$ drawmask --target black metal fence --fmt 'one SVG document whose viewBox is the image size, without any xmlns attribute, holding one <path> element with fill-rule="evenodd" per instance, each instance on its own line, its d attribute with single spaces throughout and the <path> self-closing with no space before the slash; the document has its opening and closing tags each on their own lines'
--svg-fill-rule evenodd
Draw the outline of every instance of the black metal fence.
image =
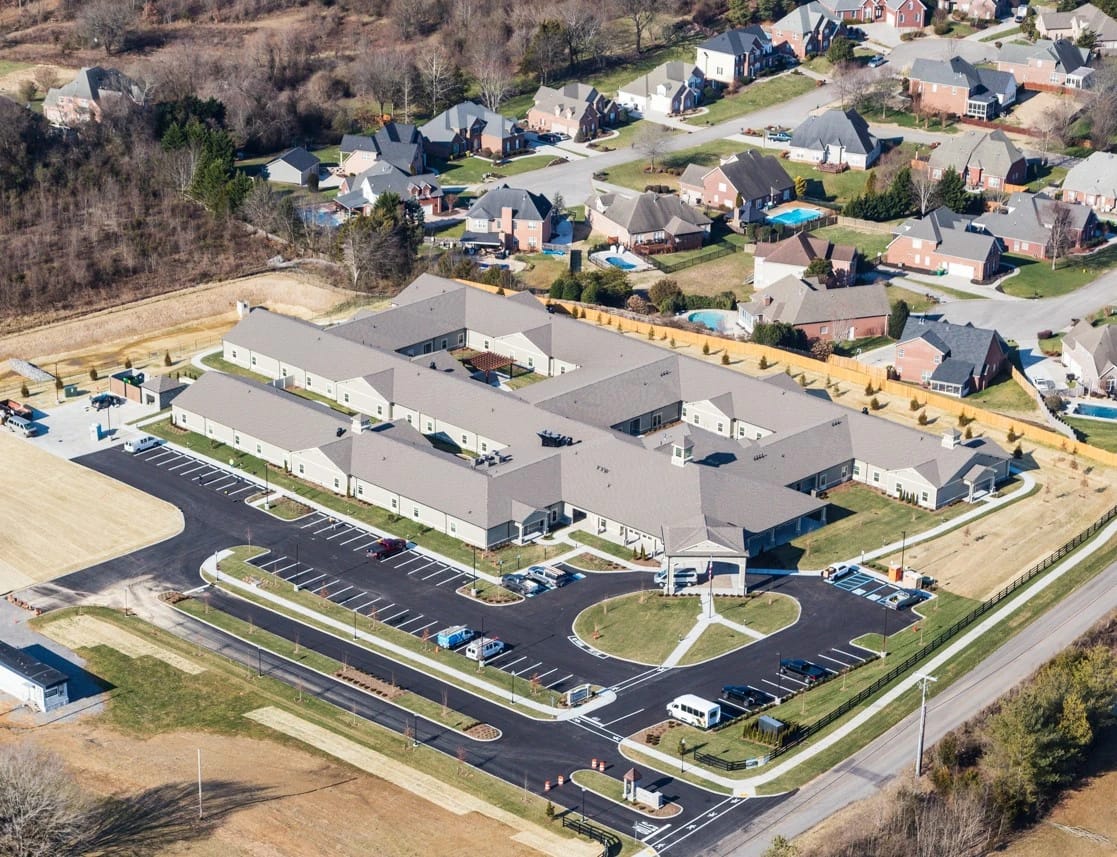
<svg viewBox="0 0 1117 857">
<path fill-rule="evenodd" d="M 622 844 L 620 839 L 611 832 L 587 822 L 583 819 L 572 817 L 570 813 L 562 814 L 561 821 L 563 827 L 594 840 L 603 845 L 602 857 L 607 857 L 619 853 Z"/>
<path fill-rule="evenodd" d="M 861 691 L 808 726 L 802 728 L 793 740 L 763 757 L 744 760 L 729 760 L 696 751 L 694 755 L 695 762 L 723 771 L 737 771 L 764 764 L 796 747 L 878 693 L 898 678 L 902 676 L 1008 597 L 1078 548 L 1117 516 L 1117 506 L 1114 506 L 1085 530 L 1053 552 L 936 636 L 918 650 Z"/>
</svg>

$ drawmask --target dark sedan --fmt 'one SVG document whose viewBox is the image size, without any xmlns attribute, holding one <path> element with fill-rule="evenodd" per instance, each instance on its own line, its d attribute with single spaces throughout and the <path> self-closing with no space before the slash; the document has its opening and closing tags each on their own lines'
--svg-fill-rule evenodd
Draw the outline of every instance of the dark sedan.
<svg viewBox="0 0 1117 857">
<path fill-rule="evenodd" d="M 722 688 L 722 697 L 728 701 L 751 709 L 766 705 L 774 701 L 774 696 L 749 686 L 728 685 Z"/>
<path fill-rule="evenodd" d="M 780 663 L 780 674 L 791 674 L 800 678 L 808 684 L 813 684 L 831 676 L 829 671 L 818 665 L 802 659 L 783 659 Z"/>
<path fill-rule="evenodd" d="M 404 539 L 390 538 L 382 538 L 371 546 L 366 552 L 366 556 L 371 559 L 384 560 L 407 550 L 407 543 Z"/>
</svg>

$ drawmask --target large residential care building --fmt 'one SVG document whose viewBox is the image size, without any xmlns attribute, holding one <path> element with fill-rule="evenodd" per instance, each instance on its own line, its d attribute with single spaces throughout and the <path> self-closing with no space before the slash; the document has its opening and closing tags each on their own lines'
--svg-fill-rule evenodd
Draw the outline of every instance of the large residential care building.
<svg viewBox="0 0 1117 857">
<path fill-rule="evenodd" d="M 897 498 L 901 492 L 928 509 L 971 498 L 1008 476 L 1008 455 L 990 440 L 960 443 L 956 432 L 942 438 L 850 410 L 781 382 L 756 379 L 552 312 L 529 293 L 502 296 L 425 273 L 399 294 L 391 308 L 327 328 L 262 310 L 253 311 L 225 336 L 223 358 L 275 381 L 271 386 L 211 371 L 176 398 L 171 411 L 174 425 L 228 444 L 335 493 L 385 509 L 481 548 L 532 539 L 562 524 L 582 528 L 625 547 L 673 556 L 709 537 L 742 561 L 826 524 L 827 504 L 817 493 L 853 479 Z M 513 363 L 544 377 L 514 391 L 493 387 L 462 361 L 492 366 Z M 351 419 L 280 388 L 299 387 L 363 414 Z M 451 351 L 468 349 L 460 361 Z"/>
</svg>

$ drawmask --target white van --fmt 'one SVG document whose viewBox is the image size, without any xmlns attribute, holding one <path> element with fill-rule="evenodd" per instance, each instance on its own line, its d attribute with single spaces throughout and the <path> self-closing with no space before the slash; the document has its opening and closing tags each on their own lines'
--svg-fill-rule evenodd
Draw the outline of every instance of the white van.
<svg viewBox="0 0 1117 857">
<path fill-rule="evenodd" d="M 139 453 L 160 445 L 163 442 L 158 438 L 151 436 L 143 436 L 143 437 L 132 439 L 125 442 L 124 447 L 124 451 L 131 454 Z"/>
<path fill-rule="evenodd" d="M 699 579 L 697 570 L 693 568 L 676 568 L 673 571 L 674 587 L 679 588 L 697 584 Z M 654 577 L 654 583 L 658 586 L 666 586 L 667 582 L 667 574 L 666 570 L 659 570 Z"/>
<path fill-rule="evenodd" d="M 9 430 L 25 437 L 31 437 L 37 434 L 38 428 L 34 423 L 24 418 L 14 414 L 9 415 L 5 424 Z"/>
<path fill-rule="evenodd" d="M 482 662 L 490 658 L 495 656 L 504 650 L 505 644 L 499 639 L 488 637 L 482 637 L 471 641 L 466 647 L 463 654 L 468 658 L 473 660 Z"/>
<path fill-rule="evenodd" d="M 701 729 L 707 729 L 719 724 L 721 717 L 721 709 L 718 704 L 703 699 L 692 694 L 686 694 L 675 699 L 667 705 L 666 709 L 669 716 L 682 722 Z"/>
</svg>

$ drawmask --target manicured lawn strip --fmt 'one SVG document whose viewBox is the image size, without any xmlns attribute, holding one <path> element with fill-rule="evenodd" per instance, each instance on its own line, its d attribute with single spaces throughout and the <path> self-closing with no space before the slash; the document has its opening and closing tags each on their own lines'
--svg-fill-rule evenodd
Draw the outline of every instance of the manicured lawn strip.
<svg viewBox="0 0 1117 857">
<path fill-rule="evenodd" d="M 426 228 L 438 239 L 449 239 L 453 238 L 460 239 L 463 235 L 466 229 L 466 222 L 464 219 L 454 224 L 448 225 L 443 228 L 439 222 L 435 222 L 426 224 Z"/>
<path fill-rule="evenodd" d="M 800 614 L 800 607 L 796 599 L 780 593 L 765 591 L 758 591 L 743 597 L 737 596 L 716 596 L 714 606 L 717 613 L 729 621 L 743 625 L 761 634 L 772 634 L 796 622 Z"/>
<path fill-rule="evenodd" d="M 205 621 L 253 643 L 262 649 L 292 660 L 330 677 L 343 668 L 343 664 L 304 646 L 299 646 L 285 638 L 251 625 L 218 609 L 208 607 L 205 603 L 193 598 L 174 605 L 176 609 Z M 447 707 L 442 706 L 418 694 L 406 691 L 390 701 L 402 708 L 448 728 L 463 731 L 477 724 L 477 721 Z M 387 682 L 383 676 L 375 676 Z"/>
<path fill-rule="evenodd" d="M 516 273 L 516 278 L 533 289 L 547 290 L 558 277 L 569 272 L 569 255 L 558 257 L 542 253 L 515 256 L 516 260 L 526 263 L 528 267 L 524 270 Z"/>
<path fill-rule="evenodd" d="M 1069 171 L 1067 167 L 1038 165 L 1032 168 L 1036 174 L 1034 178 L 1026 184 L 1028 189 L 1033 192 L 1037 192 L 1042 190 L 1049 185 L 1060 186 Z"/>
<path fill-rule="evenodd" d="M 426 529 L 422 524 L 350 498 L 345 498 L 313 485 L 269 465 L 267 474 L 271 485 L 288 490 L 309 502 L 313 502 L 362 522 L 379 533 L 405 538 L 451 559 L 466 569 L 472 569 L 474 553 L 469 546 L 445 534 Z M 263 480 L 264 462 L 260 459 L 194 432 L 181 432 L 165 420 L 145 426 L 147 431 L 195 452 L 223 462 L 234 459 L 234 467 Z M 529 545 L 512 545 L 487 551 L 476 550 L 477 569 L 491 573 L 504 573 L 542 562 L 567 548 L 565 544 L 534 543 Z"/>
<path fill-rule="evenodd" d="M 681 172 L 690 162 L 706 166 L 716 166 L 722 156 L 738 152 L 745 148 L 743 144 L 725 140 L 718 140 L 706 144 L 666 154 L 657 161 L 657 169 L 661 170 L 672 169 Z M 678 188 L 678 177 L 665 172 L 643 172 L 648 160 L 642 157 L 632 161 L 611 167 L 606 170 L 607 175 L 605 180 L 611 183 L 643 191 L 647 184 L 662 184 L 674 188 Z"/>
<path fill-rule="evenodd" d="M 565 563 L 580 569 L 599 572 L 625 570 L 625 568 L 614 562 L 603 558 L 591 553 L 586 552 L 578 554 L 571 558 L 564 560 Z"/>
<path fill-rule="evenodd" d="M 790 73 L 774 77 L 754 81 L 734 95 L 726 95 L 715 101 L 705 105 L 709 110 L 704 114 L 691 117 L 685 120 L 689 124 L 697 125 L 716 124 L 764 108 L 787 101 L 816 88 L 815 80 L 805 75 Z"/>
<path fill-rule="evenodd" d="M 645 664 L 660 665 L 694 625 L 701 608 L 700 600 L 687 596 L 665 596 L 656 591 L 645 591 L 618 596 L 588 607 L 577 616 L 574 622 L 574 632 L 587 644 L 612 655 Z"/>
<path fill-rule="evenodd" d="M 753 564 L 760 568 L 822 568 L 898 540 L 901 532 L 906 530 L 909 537 L 929 529 L 973 509 L 969 504 L 956 503 L 944 509 L 934 512 L 887 497 L 866 486 L 848 483 L 830 491 L 826 526 L 795 539 L 789 543 L 760 555 Z M 897 406 L 908 407 L 906 400 Z"/>
<path fill-rule="evenodd" d="M 507 589 L 482 579 L 477 579 L 459 587 L 457 591 L 467 595 L 472 598 L 472 591 L 476 589 L 478 599 L 485 603 L 498 604 L 516 603 L 525 600 L 522 596 Z"/>
<path fill-rule="evenodd" d="M 616 136 L 601 139 L 595 148 L 602 150 L 606 148 L 617 149 L 630 147 L 642 129 L 651 124 L 648 120 L 641 119 L 635 120 L 630 119 L 625 122 L 616 126 L 612 129 L 618 132 Z M 682 132 L 677 129 L 665 126 L 670 137 Z"/>
<path fill-rule="evenodd" d="M 717 731 L 704 730 L 677 722 L 677 725 L 670 727 L 661 738 L 657 749 L 678 757 L 680 740 L 686 740 L 686 765 L 697 764 L 692 758 L 695 751 L 734 760 L 745 758 L 757 758 L 766 756 L 773 748 L 742 738 L 742 724 L 736 724 Z"/>
<path fill-rule="evenodd" d="M 347 416 L 353 416 L 358 412 L 346 407 L 340 403 L 321 394 L 295 386 L 288 386 L 285 391 L 293 395 L 322 404 L 334 410 Z M 374 418 L 370 417 L 369 421 L 374 424 L 379 421 Z"/>
<path fill-rule="evenodd" d="M 572 541 L 590 546 L 628 562 L 632 561 L 632 551 L 622 546 L 593 534 L 579 530 L 568 533 L 567 537 Z"/>
<path fill-rule="evenodd" d="M 263 383 L 269 383 L 272 379 L 265 375 L 257 373 L 228 361 L 222 357 L 220 351 L 203 357 L 200 362 L 204 365 L 212 369 Z"/>
<path fill-rule="evenodd" d="M 332 756 L 244 717 L 246 713 L 266 705 L 276 706 L 404 764 L 441 779 L 501 809 L 564 834 L 546 818 L 546 800 L 472 767 L 469 776 L 463 776 L 459 760 L 422 743 L 413 748 L 397 733 L 360 718 L 271 677 L 255 677 L 254 672 L 219 655 L 193 645 L 135 618 L 126 618 L 107 608 L 67 608 L 32 621 L 41 628 L 53 621 L 84 613 L 108 621 L 207 667 L 207 671 L 196 675 L 186 674 L 152 657 L 130 658 L 104 645 L 87 650 L 89 671 L 115 687 L 100 719 L 122 731 L 142 736 L 177 730 L 197 730 L 260 738 L 337 761 Z M 641 849 L 621 832 L 627 856 Z"/>
<path fill-rule="evenodd" d="M 513 390 L 517 390 L 535 383 L 546 380 L 547 376 L 534 372 L 527 372 L 529 373 L 519 374 L 504 381 L 504 385 Z"/>
<path fill-rule="evenodd" d="M 1003 31 L 982 37 L 978 40 L 982 42 L 1002 41 L 1006 41 L 1010 39 L 1014 36 L 1019 35 L 1022 31 L 1021 27 L 1016 27 Z"/>
<path fill-rule="evenodd" d="M 1007 375 L 985 389 L 965 397 L 984 409 L 1004 412 L 1023 413 L 1036 418 L 1041 418 L 1037 401 L 1014 380 Z"/>
<path fill-rule="evenodd" d="M 891 124 L 903 128 L 927 130 L 945 133 L 957 133 L 961 128 L 952 120 L 946 119 L 945 124 L 938 119 L 926 120 L 922 117 L 908 112 L 889 111 L 883 119 L 879 116 L 865 117 L 873 121 L 885 125 Z"/>
<path fill-rule="evenodd" d="M 1057 296 L 1071 292 L 1090 282 L 1117 264 L 1117 247 L 1110 247 L 1089 255 L 1077 256 L 1059 262 L 1054 272 L 1050 261 L 1037 260 L 1007 253 L 1003 257 L 1003 261 L 1018 268 L 1018 272 L 1002 282 L 1001 288 L 1006 294 L 1025 298 Z"/>
<path fill-rule="evenodd" d="M 859 230 L 848 227 L 834 225 L 815 230 L 812 234 L 827 239 L 836 244 L 856 246 L 865 257 L 872 258 L 882 253 L 894 237 L 888 233 L 873 233 Z"/>
<path fill-rule="evenodd" d="M 701 634 L 679 661 L 680 667 L 699 663 L 722 656 L 756 642 L 756 639 L 737 630 L 721 624 L 710 624 Z"/>
<path fill-rule="evenodd" d="M 543 168 L 555 158 L 547 155 L 530 155 L 516 158 L 500 165 L 495 165 L 489 160 L 480 157 L 468 156 L 459 160 L 447 161 L 436 159 L 430 159 L 430 167 L 438 171 L 445 186 L 480 184 L 485 173 L 495 173 L 508 176 Z"/>
<path fill-rule="evenodd" d="M 570 779 L 577 785 L 608 799 L 619 802 L 623 802 L 623 781 L 600 772 L 585 769 L 572 772 Z"/>
<path fill-rule="evenodd" d="M 903 287 L 890 284 L 886 284 L 887 293 L 890 304 L 894 306 L 902 299 L 907 303 L 912 313 L 923 313 L 936 305 L 926 294 L 913 291 Z"/>
<path fill-rule="evenodd" d="M 268 502 L 265 511 L 282 519 L 288 521 L 297 519 L 311 513 L 312 510 L 308 507 L 286 497 L 280 497 L 279 499 Z"/>
<path fill-rule="evenodd" d="M 1117 453 L 1117 422 L 1108 422 L 1100 420 L 1069 416 L 1065 416 L 1064 421 L 1082 435 L 1085 443 Z"/>
</svg>

